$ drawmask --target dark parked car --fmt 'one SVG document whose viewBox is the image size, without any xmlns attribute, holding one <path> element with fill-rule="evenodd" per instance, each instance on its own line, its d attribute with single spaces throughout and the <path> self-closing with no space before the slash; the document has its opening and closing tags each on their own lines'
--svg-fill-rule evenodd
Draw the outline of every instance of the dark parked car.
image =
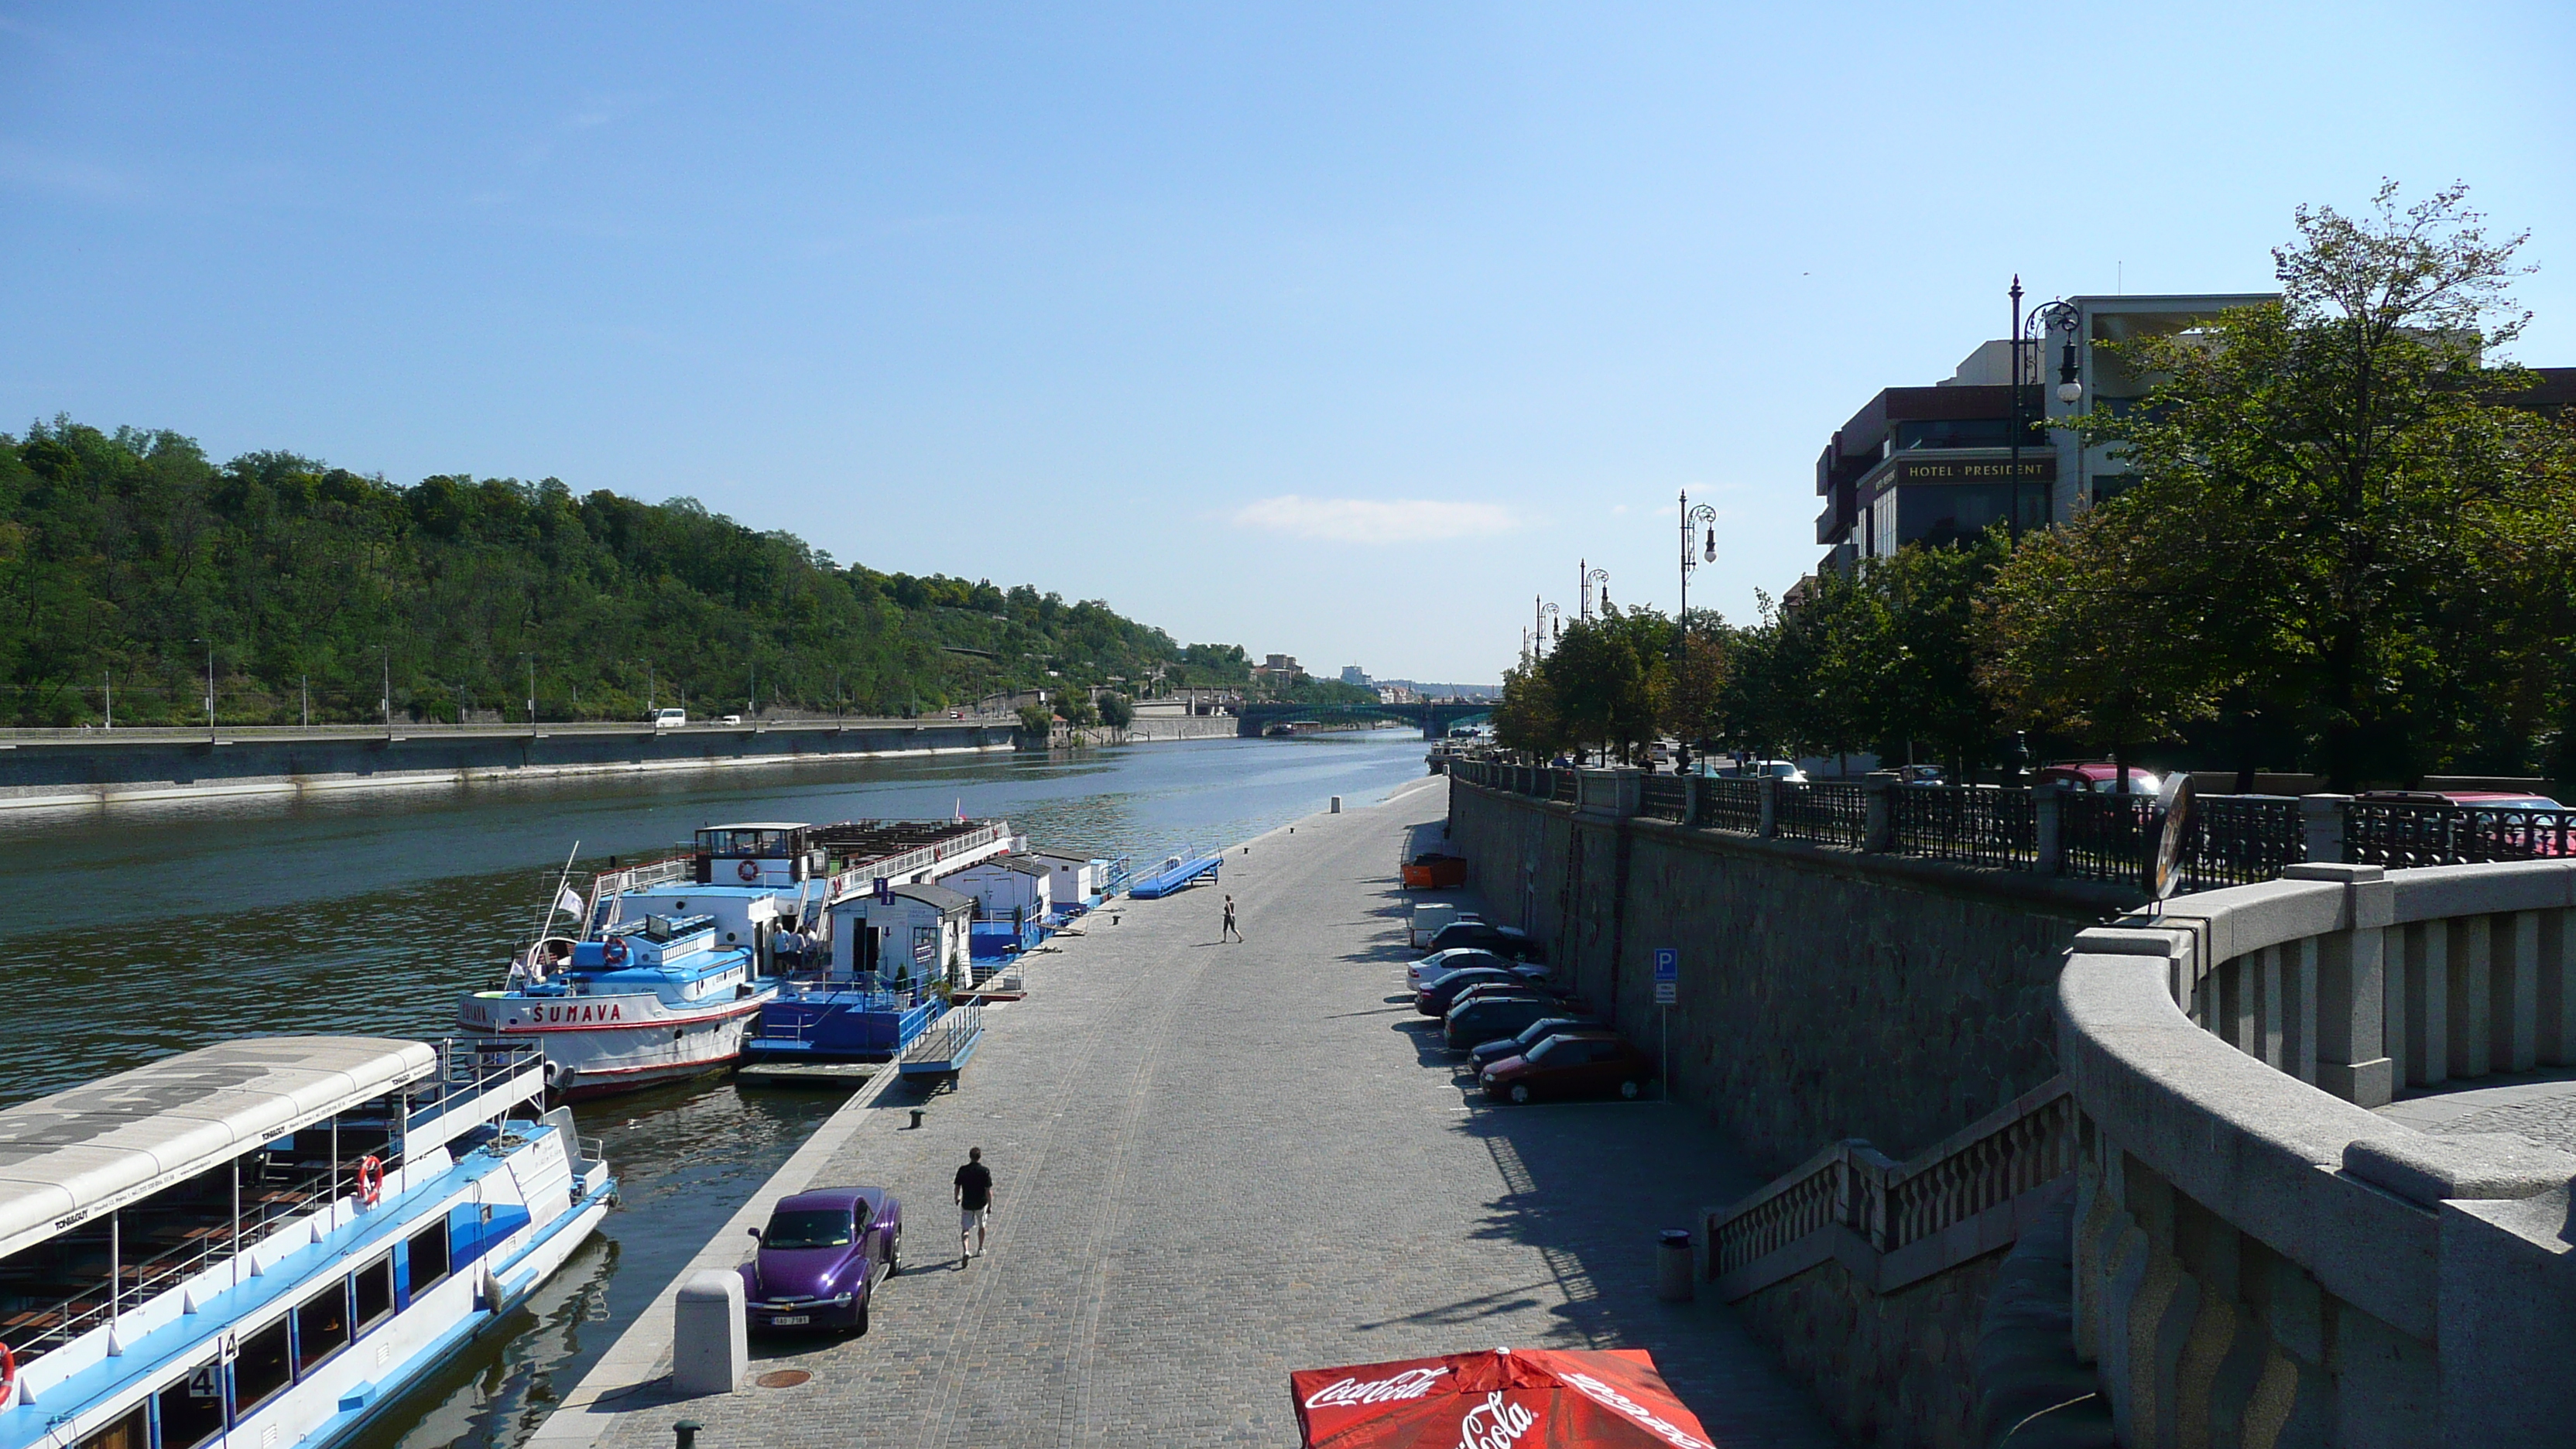
<svg viewBox="0 0 2576 1449">
<path fill-rule="evenodd" d="M 865 1333 L 871 1289 L 898 1271 L 902 1223 L 900 1201 L 881 1187 L 813 1189 L 779 1201 L 765 1228 L 750 1230 L 761 1243 L 754 1259 L 740 1268 L 746 1290 L 748 1326 L 754 1329 L 833 1328 Z"/>
<path fill-rule="evenodd" d="M 1479 1080 L 1492 1099 L 1523 1103 L 1543 1098 L 1579 1097 L 1612 1094 L 1631 1100 L 1642 1095 L 1644 1084 L 1656 1075 L 1655 1064 L 1645 1053 L 1618 1036 L 1604 1031 L 1555 1035 L 1542 1042 L 1526 1056 L 1506 1058 L 1482 1070 Z"/>
<path fill-rule="evenodd" d="M 1514 1035 L 1486 1042 L 1473 1048 L 1469 1054 L 1469 1065 L 1477 1072 L 1503 1058 L 1523 1055 L 1550 1036 L 1579 1031 L 1607 1031 L 1613 1029 L 1608 1021 L 1599 1017 L 1552 1015 L 1536 1021 Z"/>
<path fill-rule="evenodd" d="M 1479 967 L 1450 973 L 1416 993 L 1416 1008 L 1423 1016 L 1442 1017 L 1462 993 L 1474 986 L 1499 983 L 1523 990 L 1532 989 L 1529 980 L 1513 970 Z"/>
<path fill-rule="evenodd" d="M 1509 984 L 1485 984 L 1470 987 L 1453 998 L 1447 1010 L 1443 1012 L 1444 1024 L 1448 1015 L 1472 1004 L 1490 1000 L 1513 999 L 1544 1001 L 1552 1000 L 1543 989 L 1527 983 L 1517 985 Z"/>
<path fill-rule="evenodd" d="M 1544 953 L 1539 944 L 1518 928 L 1499 926 L 1479 920 L 1457 920 L 1445 926 L 1435 934 L 1428 945 L 1431 952 L 1462 948 L 1483 950 L 1525 962 L 1544 961 Z"/>
<path fill-rule="evenodd" d="M 1453 1051 L 1465 1051 L 1498 1038 L 1509 1039 L 1536 1021 L 1548 1018 L 1560 1009 L 1555 1002 L 1530 995 L 1504 996 L 1470 993 L 1446 1014 L 1444 1029 L 1445 1044 Z"/>
</svg>

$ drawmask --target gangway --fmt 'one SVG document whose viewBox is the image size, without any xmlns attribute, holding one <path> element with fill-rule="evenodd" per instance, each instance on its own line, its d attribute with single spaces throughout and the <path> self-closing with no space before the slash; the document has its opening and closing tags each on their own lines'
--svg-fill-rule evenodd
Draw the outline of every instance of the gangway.
<svg viewBox="0 0 2576 1449">
<path fill-rule="evenodd" d="M 962 1005 L 953 1005 L 916 1038 L 899 1061 L 899 1073 L 905 1077 L 953 1075 L 964 1066 L 980 1042 L 982 1003 L 971 1001 Z"/>
<path fill-rule="evenodd" d="M 1192 858 L 1169 857 L 1157 872 L 1134 881 L 1128 894 L 1137 899 L 1156 899 L 1189 888 L 1204 879 L 1214 881 L 1220 878 L 1222 855 L 1211 855 Z"/>
</svg>

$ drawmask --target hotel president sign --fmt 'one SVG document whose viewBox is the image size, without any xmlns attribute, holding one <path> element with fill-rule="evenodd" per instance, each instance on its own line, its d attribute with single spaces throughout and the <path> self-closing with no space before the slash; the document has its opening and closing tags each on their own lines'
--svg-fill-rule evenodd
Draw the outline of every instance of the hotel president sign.
<svg viewBox="0 0 2576 1449">
<path fill-rule="evenodd" d="M 2054 481 L 2056 474 L 2056 459 L 2053 453 L 2042 453 L 2020 459 L 2017 466 L 2008 458 L 1954 459 L 1901 457 L 1891 460 L 1888 469 L 1874 481 L 1875 488 L 1917 484 L 1950 484 Z"/>
</svg>

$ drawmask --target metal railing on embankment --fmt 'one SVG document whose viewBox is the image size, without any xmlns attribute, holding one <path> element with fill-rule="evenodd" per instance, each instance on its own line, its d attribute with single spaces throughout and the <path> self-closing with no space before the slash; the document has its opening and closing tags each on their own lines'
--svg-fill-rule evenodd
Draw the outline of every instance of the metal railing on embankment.
<svg viewBox="0 0 2576 1449">
<path fill-rule="evenodd" d="M 1603 787 L 1583 800 L 1632 800 L 1636 816 L 1726 833 L 1994 869 L 2022 871 L 2143 889 L 2164 832 L 2164 816 L 2154 796 L 2090 793 L 2050 785 L 2034 789 L 1908 784 L 1884 775 L 1861 781 L 1802 782 L 1643 774 L 1631 795 Z M 2205 795 L 2195 801 L 2178 865 L 2183 890 L 2202 890 L 2274 879 L 2290 866 L 2310 861 L 2426 865 L 2576 857 L 2576 811 L 2370 800 L 2343 796 Z M 1456 781 L 1536 799 L 1577 804 L 1579 780 L 1634 772 L 1542 768 L 1459 759 L 1448 768 Z"/>
</svg>

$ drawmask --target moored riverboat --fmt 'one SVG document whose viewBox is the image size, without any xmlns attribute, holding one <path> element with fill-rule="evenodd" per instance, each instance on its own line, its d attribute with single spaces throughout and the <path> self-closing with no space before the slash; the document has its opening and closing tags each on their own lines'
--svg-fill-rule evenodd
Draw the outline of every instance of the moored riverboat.
<svg viewBox="0 0 2576 1449">
<path fill-rule="evenodd" d="M 466 1341 L 503 1320 L 589 1236 L 606 1212 L 616 1186 L 595 1145 L 578 1138 L 568 1110 L 545 1111 L 540 1056 L 523 1046 L 431 1045 L 385 1038 L 293 1036 L 243 1040 L 193 1051 L 0 1112 L 0 1441 L 0 1449 L 187 1449 L 234 1444 L 328 1449 L 367 1423 Z"/>
<path fill-rule="evenodd" d="M 551 939 L 523 957 L 506 988 L 468 993 L 458 1003 L 459 1028 L 478 1039 L 533 1043 L 542 1048 L 546 1083 L 562 1100 L 576 1100 L 666 1083 L 729 1067 L 741 1054 L 745 1032 L 778 990 L 778 978 L 758 974 L 752 948 L 720 945 L 715 915 L 670 916 L 658 913 L 612 926 L 594 940 Z"/>
</svg>

